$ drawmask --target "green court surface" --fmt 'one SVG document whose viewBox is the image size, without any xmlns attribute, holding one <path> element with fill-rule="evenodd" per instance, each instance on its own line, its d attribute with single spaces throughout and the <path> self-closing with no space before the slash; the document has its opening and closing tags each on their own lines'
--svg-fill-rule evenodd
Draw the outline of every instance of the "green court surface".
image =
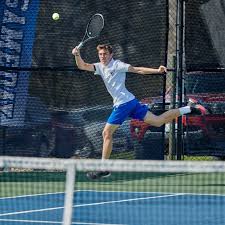
<svg viewBox="0 0 225 225">
<path fill-rule="evenodd" d="M 219 194 L 224 195 L 225 193 L 225 173 L 139 173 L 117 173 L 119 172 L 112 173 L 111 177 L 99 180 L 89 181 L 84 172 L 77 172 L 76 175 L 75 190 L 87 190 L 110 191 L 122 191 L 145 192 L 181 193 Z M 65 192 L 65 183 L 66 175 L 64 172 L 56 171 L 51 172 L 39 171 L 30 171 L 28 172 L 0 172 L 0 187 L 1 185 L 0 197 L 5 197 L 44 193 Z"/>
</svg>

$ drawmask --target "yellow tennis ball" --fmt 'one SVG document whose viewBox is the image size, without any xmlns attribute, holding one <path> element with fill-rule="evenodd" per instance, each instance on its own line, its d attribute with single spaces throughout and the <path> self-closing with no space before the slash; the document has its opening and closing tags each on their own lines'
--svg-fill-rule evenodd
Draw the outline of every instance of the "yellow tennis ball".
<svg viewBox="0 0 225 225">
<path fill-rule="evenodd" d="M 53 13 L 52 16 L 53 21 L 54 20 L 58 20 L 60 16 L 59 15 L 58 13 Z"/>
</svg>

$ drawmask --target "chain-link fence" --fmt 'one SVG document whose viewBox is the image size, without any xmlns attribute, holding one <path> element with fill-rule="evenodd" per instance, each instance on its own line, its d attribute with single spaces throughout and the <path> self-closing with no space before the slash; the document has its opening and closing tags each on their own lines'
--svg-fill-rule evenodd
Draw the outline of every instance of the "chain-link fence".
<svg viewBox="0 0 225 225">
<path fill-rule="evenodd" d="M 215 156 L 220 159 L 224 159 L 225 150 L 224 139 L 225 131 L 224 116 L 225 110 L 224 85 L 224 52 L 221 47 L 224 40 L 224 30 L 223 25 L 225 21 L 224 12 L 224 1 L 209 0 L 201 1 L 170 1 L 171 8 L 170 13 L 170 37 L 176 32 L 176 36 L 169 38 L 168 43 L 175 47 L 174 41 L 176 38 L 176 47 L 172 48 L 173 55 L 175 48 L 178 53 L 174 54 L 175 58 L 172 62 L 172 57 L 168 55 L 169 64 L 173 65 L 171 62 L 178 66 L 177 74 L 173 74 L 171 78 L 168 78 L 167 90 L 172 90 L 172 94 L 170 94 L 171 103 L 171 107 L 174 107 L 174 103 L 182 99 L 184 105 L 190 100 L 196 104 L 200 105 L 202 112 L 202 116 L 183 116 L 181 123 L 182 127 L 181 138 L 177 137 L 176 123 L 172 124 L 169 130 L 170 131 L 169 148 L 170 157 L 173 158 L 180 154 L 187 156 L 201 156 L 201 158 L 209 159 L 209 156 Z M 184 96 L 181 97 L 180 87 Z M 183 32 L 182 38 L 179 32 Z M 176 26 L 176 30 L 172 28 Z M 178 70 L 182 68 L 182 72 Z M 180 145 L 177 141 L 181 141 Z"/>
<path fill-rule="evenodd" d="M 160 128 L 156 128 L 134 119 L 126 120 L 114 136 L 114 147 L 112 157 L 146 159 L 163 159 L 167 156 L 173 159 L 179 155 L 216 156 L 223 157 L 225 150 L 223 138 L 225 133 L 223 124 L 224 108 L 224 85 L 223 81 L 224 51 L 221 47 L 224 39 L 224 1 L 209 0 L 199 1 L 165 0 L 149 1 L 145 0 L 124 2 L 125 1 L 43 1 L 18 1 L 12 2 L 4 0 L 0 7 L 0 68 L 1 95 L 0 104 L 1 109 L 0 150 L 0 155 L 11 155 L 53 157 L 100 157 L 102 149 L 102 131 L 106 121 L 112 110 L 112 100 L 100 78 L 89 72 L 85 72 L 77 69 L 74 58 L 71 52 L 74 47 L 79 44 L 84 34 L 86 25 L 90 17 L 96 13 L 102 13 L 105 19 L 105 26 L 99 38 L 93 40 L 87 43 L 81 51 L 81 55 L 86 62 L 93 63 L 98 61 L 96 46 L 101 43 L 111 43 L 114 49 L 114 57 L 134 66 L 143 66 L 156 68 L 160 65 L 166 65 L 174 70 L 165 76 L 161 75 L 142 76 L 134 74 L 127 74 L 126 86 L 140 101 L 151 106 L 154 113 L 159 114 L 166 110 L 187 104 L 189 98 L 200 104 L 205 108 L 204 115 L 199 117 L 183 117 L 180 121 L 176 121 Z M 51 19 L 53 12 L 58 12 L 60 16 L 59 20 L 55 21 Z"/>
<path fill-rule="evenodd" d="M 98 61 L 96 47 L 99 43 L 110 43 L 114 49 L 114 58 L 119 59 L 134 66 L 143 66 L 156 68 L 160 65 L 166 65 L 167 36 L 168 24 L 166 0 L 150 2 L 146 0 L 125 2 L 117 1 L 47 1 L 42 0 L 29 2 L 25 1 L 13 2 L 5 1 L 0 5 L 1 19 L 1 37 L 0 48 L 1 58 L 0 62 L 1 70 L 1 140 L 0 155 L 6 155 L 69 157 L 100 157 L 102 149 L 102 131 L 108 117 L 112 110 L 112 100 L 106 89 L 102 80 L 91 73 L 78 70 L 75 63 L 74 57 L 71 53 L 72 49 L 80 42 L 84 34 L 87 22 L 93 14 L 100 13 L 104 16 L 105 26 L 99 38 L 89 41 L 81 50 L 81 55 L 86 62 L 93 63 Z M 145 124 L 141 122 L 137 124 L 134 120 L 126 120 L 114 136 L 113 157 L 128 158 L 163 158 L 163 133 L 161 129 L 157 134 L 157 146 L 151 144 L 153 138 L 147 138 L 147 133 L 141 134 L 141 129 Z M 163 75 L 142 76 L 133 74 L 127 74 L 126 87 L 140 100 L 147 104 L 151 103 L 153 96 L 164 96 L 165 79 Z M 58 12 L 61 17 L 56 21 L 51 18 L 54 12 Z M 156 151 L 159 144 L 161 151 Z M 149 137 L 153 137 L 150 131 Z M 153 150 L 155 155 L 150 154 Z"/>
</svg>

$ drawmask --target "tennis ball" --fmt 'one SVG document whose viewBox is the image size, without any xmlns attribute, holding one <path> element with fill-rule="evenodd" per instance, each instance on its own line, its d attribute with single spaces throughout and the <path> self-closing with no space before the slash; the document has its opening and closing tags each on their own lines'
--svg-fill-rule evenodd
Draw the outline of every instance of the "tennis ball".
<svg viewBox="0 0 225 225">
<path fill-rule="evenodd" d="M 58 20 L 60 16 L 59 15 L 58 13 L 53 13 L 52 16 L 53 21 L 54 20 Z"/>
</svg>

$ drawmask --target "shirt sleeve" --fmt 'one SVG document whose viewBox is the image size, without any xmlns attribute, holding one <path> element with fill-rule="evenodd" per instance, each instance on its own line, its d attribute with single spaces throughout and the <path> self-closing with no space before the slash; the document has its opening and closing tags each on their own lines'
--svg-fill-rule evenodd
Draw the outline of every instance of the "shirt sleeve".
<svg viewBox="0 0 225 225">
<path fill-rule="evenodd" d="M 117 71 L 122 72 L 128 72 L 128 67 L 129 69 L 130 64 L 125 63 L 119 60 L 117 62 Z"/>
<path fill-rule="evenodd" d="M 100 66 L 100 65 L 101 64 L 97 63 L 92 64 L 94 65 L 95 71 L 94 70 L 94 75 L 101 75 Z"/>
</svg>

